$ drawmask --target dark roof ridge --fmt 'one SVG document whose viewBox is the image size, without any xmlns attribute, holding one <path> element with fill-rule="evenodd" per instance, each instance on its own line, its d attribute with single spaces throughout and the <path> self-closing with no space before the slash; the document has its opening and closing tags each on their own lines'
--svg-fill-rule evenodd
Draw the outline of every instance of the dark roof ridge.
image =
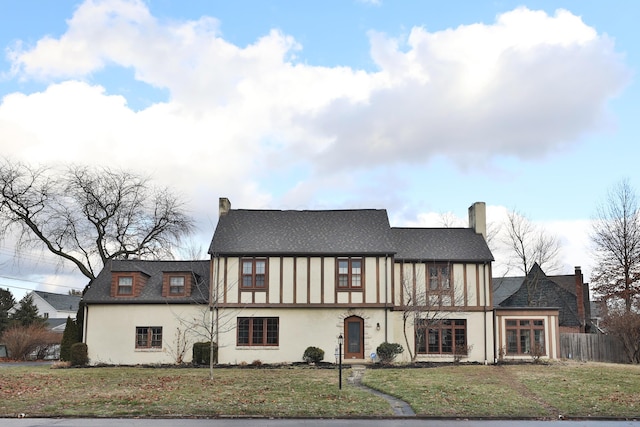
<svg viewBox="0 0 640 427">
<path fill-rule="evenodd" d="M 170 263 L 179 262 L 183 263 L 194 262 L 202 262 L 211 261 L 208 259 L 197 259 L 187 260 L 167 259 L 113 259 L 110 261 L 119 262 L 137 262 L 152 263 L 150 262 L 159 263 Z"/>
<path fill-rule="evenodd" d="M 416 230 L 428 229 L 429 230 L 473 230 L 472 228 L 466 227 L 430 227 L 426 226 L 422 227 L 418 227 L 398 226 L 393 226 L 390 228 L 395 229 Z"/>
<path fill-rule="evenodd" d="M 345 208 L 343 209 L 232 209 L 228 212 L 240 211 L 247 212 L 345 212 L 368 211 L 387 211 L 383 208 Z"/>
</svg>

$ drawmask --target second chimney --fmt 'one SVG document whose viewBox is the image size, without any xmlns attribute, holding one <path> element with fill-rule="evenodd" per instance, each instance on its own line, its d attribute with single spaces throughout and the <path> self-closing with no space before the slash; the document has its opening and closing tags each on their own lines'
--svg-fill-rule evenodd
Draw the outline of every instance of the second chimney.
<svg viewBox="0 0 640 427">
<path fill-rule="evenodd" d="M 469 228 L 471 228 L 478 234 L 482 234 L 486 241 L 486 206 L 484 202 L 476 202 L 468 208 L 469 218 Z"/>
<path fill-rule="evenodd" d="M 229 199 L 225 197 L 220 197 L 219 200 L 219 217 L 221 217 L 225 215 L 230 211 L 231 207 L 231 203 Z"/>
</svg>

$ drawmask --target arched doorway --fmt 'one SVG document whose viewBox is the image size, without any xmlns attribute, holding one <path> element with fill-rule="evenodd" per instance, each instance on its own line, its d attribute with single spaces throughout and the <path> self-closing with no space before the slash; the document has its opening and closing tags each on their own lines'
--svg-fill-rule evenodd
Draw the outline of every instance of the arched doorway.
<svg viewBox="0 0 640 427">
<path fill-rule="evenodd" d="M 344 340 L 345 344 L 344 355 L 344 359 L 364 359 L 364 320 L 357 316 L 352 316 L 344 319 Z"/>
</svg>

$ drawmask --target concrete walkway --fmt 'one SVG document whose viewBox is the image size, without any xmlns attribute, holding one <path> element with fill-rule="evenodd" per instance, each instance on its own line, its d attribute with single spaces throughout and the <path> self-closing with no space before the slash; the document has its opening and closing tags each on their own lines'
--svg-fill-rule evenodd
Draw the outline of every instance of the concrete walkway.
<svg viewBox="0 0 640 427">
<path fill-rule="evenodd" d="M 351 376 L 347 378 L 347 382 L 370 393 L 383 398 L 390 404 L 394 412 L 394 415 L 399 416 L 411 417 L 416 415 L 415 413 L 408 403 L 397 398 L 368 387 L 362 384 L 362 378 L 367 367 L 360 365 L 353 365 L 351 371 Z"/>
</svg>

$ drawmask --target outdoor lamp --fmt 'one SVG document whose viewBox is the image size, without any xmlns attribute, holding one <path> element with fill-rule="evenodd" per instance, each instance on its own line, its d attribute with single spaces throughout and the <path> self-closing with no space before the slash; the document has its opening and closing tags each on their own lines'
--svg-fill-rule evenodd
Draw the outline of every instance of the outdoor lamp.
<svg viewBox="0 0 640 427">
<path fill-rule="evenodd" d="M 342 388 L 342 348 L 344 340 L 342 333 L 338 336 L 338 354 L 339 374 L 339 390 L 343 389 Z"/>
</svg>

